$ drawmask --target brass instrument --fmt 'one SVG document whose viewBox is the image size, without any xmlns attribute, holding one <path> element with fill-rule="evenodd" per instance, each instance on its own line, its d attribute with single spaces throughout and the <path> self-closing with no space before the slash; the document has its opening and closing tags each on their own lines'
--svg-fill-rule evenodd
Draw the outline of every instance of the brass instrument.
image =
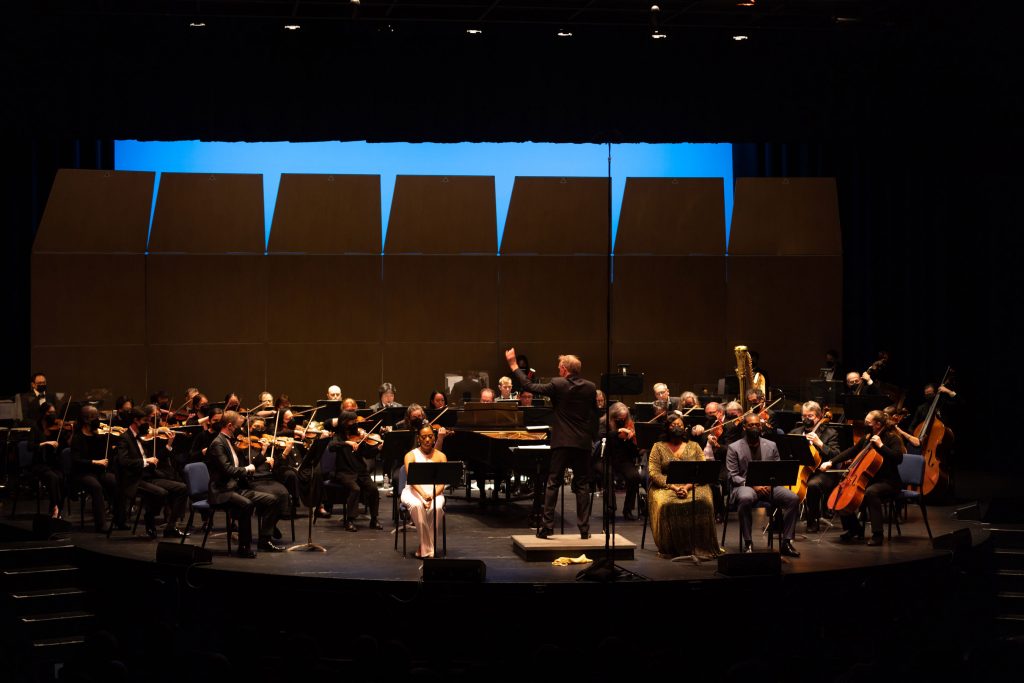
<svg viewBox="0 0 1024 683">
<path fill-rule="evenodd" d="M 737 363 L 735 370 L 736 375 L 739 381 L 739 400 L 745 411 L 750 408 L 747 402 L 746 395 L 749 390 L 754 387 L 754 382 L 752 362 L 747 346 L 742 345 L 734 346 L 734 351 Z"/>
</svg>

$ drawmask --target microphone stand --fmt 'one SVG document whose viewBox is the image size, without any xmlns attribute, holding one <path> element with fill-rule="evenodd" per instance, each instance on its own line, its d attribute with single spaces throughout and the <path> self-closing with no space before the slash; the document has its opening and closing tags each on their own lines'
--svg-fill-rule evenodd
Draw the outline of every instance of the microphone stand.
<svg viewBox="0 0 1024 683">
<path fill-rule="evenodd" d="M 319 552 L 326 553 L 327 549 L 323 546 L 313 543 L 313 531 L 315 510 L 319 504 L 313 499 L 314 489 L 314 481 L 313 468 L 319 465 L 319 457 L 314 464 L 311 460 L 310 465 L 311 466 L 309 489 L 309 502 L 308 525 L 307 542 L 294 545 L 288 548 L 288 552 L 299 551 Z M 313 411 L 307 425 L 312 422 L 319 407 L 318 405 Z M 307 457 L 312 453 L 312 449 L 317 445 L 315 439 L 310 446 L 310 453 L 307 453 Z"/>
</svg>

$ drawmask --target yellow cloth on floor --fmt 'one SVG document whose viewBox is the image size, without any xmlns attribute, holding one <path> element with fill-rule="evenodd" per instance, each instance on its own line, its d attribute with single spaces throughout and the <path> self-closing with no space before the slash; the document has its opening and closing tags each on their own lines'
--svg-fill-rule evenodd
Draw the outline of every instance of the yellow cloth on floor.
<svg viewBox="0 0 1024 683">
<path fill-rule="evenodd" d="M 582 554 L 576 558 L 566 557 L 560 557 L 553 561 L 551 565 L 563 567 L 572 564 L 583 564 L 592 562 L 592 559 L 587 558 L 585 554 Z"/>
</svg>

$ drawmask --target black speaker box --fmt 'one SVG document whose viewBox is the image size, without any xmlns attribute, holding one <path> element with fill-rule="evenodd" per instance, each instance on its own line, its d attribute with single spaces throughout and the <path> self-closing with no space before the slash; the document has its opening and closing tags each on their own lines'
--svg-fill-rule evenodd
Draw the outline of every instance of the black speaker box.
<svg viewBox="0 0 1024 683">
<path fill-rule="evenodd" d="M 178 542 L 161 542 L 157 545 L 156 554 L 156 561 L 160 563 L 188 566 L 195 564 L 212 564 L 212 552 L 197 546 L 185 544 Z"/>
<path fill-rule="evenodd" d="M 727 576 L 758 576 L 779 575 L 781 571 L 781 556 L 774 552 L 757 552 L 744 554 L 729 554 L 718 556 L 718 573 Z"/>
<path fill-rule="evenodd" d="M 962 528 L 949 533 L 933 537 L 933 548 L 937 550 L 948 550 L 957 553 L 970 549 L 972 544 L 972 538 L 970 530 L 966 528 Z"/>
<path fill-rule="evenodd" d="M 70 532 L 72 528 L 72 524 L 65 520 L 52 518 L 51 516 L 43 514 L 38 514 L 33 516 L 32 525 L 32 536 L 34 539 L 47 540 L 52 538 L 57 535 Z"/>
<path fill-rule="evenodd" d="M 425 559 L 423 563 L 422 578 L 424 582 L 475 583 L 484 582 L 486 578 L 486 566 L 483 561 L 474 559 Z"/>
</svg>

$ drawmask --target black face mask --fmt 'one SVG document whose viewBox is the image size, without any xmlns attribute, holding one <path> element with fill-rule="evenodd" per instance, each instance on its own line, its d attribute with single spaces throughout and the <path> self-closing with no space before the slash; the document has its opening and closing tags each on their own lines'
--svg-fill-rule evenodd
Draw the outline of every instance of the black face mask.
<svg viewBox="0 0 1024 683">
<path fill-rule="evenodd" d="M 47 393 L 46 392 L 47 388 L 47 384 L 38 384 L 36 387 L 36 391 L 41 394 Z"/>
<path fill-rule="evenodd" d="M 835 366 L 835 361 L 826 361 L 825 367 L 830 368 L 834 368 Z"/>
<path fill-rule="evenodd" d="M 744 435 L 748 442 L 754 443 L 757 442 L 760 436 L 759 431 L 755 429 L 744 429 Z"/>
<path fill-rule="evenodd" d="M 53 414 L 47 414 L 44 418 L 44 422 L 48 425 L 52 425 L 56 423 L 57 417 Z"/>
<path fill-rule="evenodd" d="M 100 418 L 95 418 L 90 420 L 89 424 L 90 430 L 94 431 L 94 432 L 99 430 L 101 423 Z"/>
<path fill-rule="evenodd" d="M 669 432 L 673 438 L 681 438 L 685 439 L 687 435 L 687 431 L 684 425 L 673 425 L 669 428 Z"/>
<path fill-rule="evenodd" d="M 802 424 L 803 428 L 807 431 L 811 430 L 814 426 L 815 423 L 814 420 L 808 419 L 803 419 Z"/>
<path fill-rule="evenodd" d="M 259 428 L 255 427 L 251 429 L 251 433 L 257 435 L 262 435 L 265 433 L 265 429 L 261 427 Z"/>
<path fill-rule="evenodd" d="M 138 434 L 141 436 L 147 435 L 150 429 L 150 425 L 143 423 L 138 426 Z"/>
</svg>

